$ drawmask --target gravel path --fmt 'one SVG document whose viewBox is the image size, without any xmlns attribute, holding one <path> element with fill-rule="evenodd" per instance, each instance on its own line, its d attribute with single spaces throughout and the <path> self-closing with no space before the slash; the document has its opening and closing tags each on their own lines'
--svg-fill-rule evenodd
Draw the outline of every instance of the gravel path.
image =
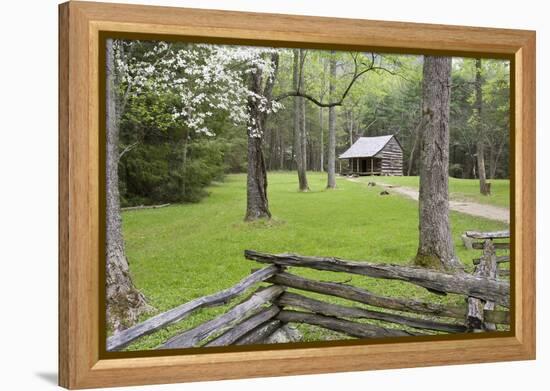
<svg viewBox="0 0 550 391">
<path fill-rule="evenodd" d="M 450 200 L 449 205 L 450 209 L 456 211 L 474 216 L 481 217 L 488 219 L 509 223 L 510 221 L 510 214 L 509 209 L 496 206 L 468 201 L 456 201 Z M 416 189 L 407 187 L 386 184 L 377 181 L 375 185 L 380 186 L 390 192 L 394 192 L 415 200 L 418 201 L 419 193 Z M 356 183 L 366 184 L 356 178 L 346 178 L 349 180 Z"/>
</svg>

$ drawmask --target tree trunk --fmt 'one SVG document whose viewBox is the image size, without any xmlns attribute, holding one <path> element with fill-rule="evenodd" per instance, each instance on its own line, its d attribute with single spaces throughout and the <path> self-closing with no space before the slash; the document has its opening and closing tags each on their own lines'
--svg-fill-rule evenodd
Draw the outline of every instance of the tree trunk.
<svg viewBox="0 0 550 391">
<path fill-rule="evenodd" d="M 413 138 L 413 142 L 410 153 L 409 158 L 408 165 L 407 176 L 411 176 L 412 168 L 414 160 L 414 156 L 416 149 L 420 136 L 420 130 L 424 123 L 423 115 L 421 113 L 421 117 L 419 121 L 419 122 L 414 131 Z"/>
<path fill-rule="evenodd" d="M 323 107 L 319 107 L 319 113 L 320 133 L 320 171 L 323 172 L 324 170 L 324 122 Z"/>
<path fill-rule="evenodd" d="M 353 146 L 353 137 L 355 129 L 355 121 L 353 110 L 353 108 L 350 112 L 350 148 L 352 144 Z"/>
<path fill-rule="evenodd" d="M 418 140 L 418 138 L 415 134 L 414 138 L 413 145 L 412 145 L 409 157 L 407 173 L 407 176 L 411 176 L 412 168 L 414 160 L 414 156 Z"/>
<path fill-rule="evenodd" d="M 415 263 L 422 266 L 434 268 L 453 269 L 462 266 L 455 254 L 451 234 L 449 215 L 448 184 L 449 144 L 449 124 L 451 81 L 451 57 L 441 57 L 425 56 L 423 67 L 423 116 L 426 123 L 422 128 L 420 155 L 419 223 L 419 245 Z"/>
<path fill-rule="evenodd" d="M 249 118 L 247 126 L 248 132 L 247 161 L 247 208 L 245 218 L 246 221 L 251 221 L 263 218 L 271 218 L 271 214 L 268 207 L 267 188 L 267 179 L 265 163 L 262 148 L 262 136 L 265 124 L 265 117 L 262 113 L 259 106 L 260 101 L 249 95 L 248 102 Z M 261 90 L 262 84 L 262 72 L 258 67 L 255 72 L 250 74 L 250 90 L 259 95 L 263 92 Z"/>
<path fill-rule="evenodd" d="M 501 155 L 503 150 L 503 142 L 499 142 L 497 149 L 495 152 L 494 148 L 495 147 L 491 148 L 490 164 L 490 169 L 489 178 L 492 179 L 496 178 L 496 173 Z"/>
<path fill-rule="evenodd" d="M 323 172 L 325 171 L 325 161 L 324 156 L 325 152 L 324 147 L 324 108 L 321 106 L 319 106 L 319 112 L 320 134 L 320 171 Z M 325 91 L 326 81 L 326 75 L 328 71 L 328 63 L 323 59 L 323 67 L 322 90 Z M 322 93 L 320 97 L 321 102 L 324 94 L 324 91 Z"/>
<path fill-rule="evenodd" d="M 189 135 L 187 131 L 183 138 L 182 155 L 182 162 L 181 166 L 182 182 L 181 191 L 184 198 L 186 197 L 186 193 L 187 189 L 186 185 L 187 173 L 187 161 L 188 153 Z"/>
<path fill-rule="evenodd" d="M 308 152 L 307 148 L 308 146 L 307 141 L 306 118 L 306 101 L 302 98 L 300 103 L 301 137 L 300 142 L 302 150 L 302 166 L 305 174 L 308 168 Z M 307 176 L 305 182 L 307 187 Z"/>
<path fill-rule="evenodd" d="M 305 134 L 304 124 L 305 118 L 305 107 L 303 102 L 304 98 L 295 96 L 294 101 L 294 156 L 296 163 L 299 182 L 299 191 L 309 191 L 306 170 L 306 161 L 304 140 Z M 303 87 L 303 64 L 305 53 L 302 49 L 294 49 L 293 78 L 293 88 L 297 91 Z"/>
<path fill-rule="evenodd" d="M 329 109 L 328 132 L 328 145 L 327 184 L 327 189 L 332 189 L 336 188 L 335 167 L 336 151 L 336 107 L 332 105 Z M 335 96 L 336 61 L 335 51 L 331 51 L 330 66 L 329 92 L 331 101 Z"/>
<path fill-rule="evenodd" d="M 479 178 L 480 192 L 483 195 L 489 195 L 489 189 L 486 180 L 485 160 L 484 153 L 484 139 L 482 119 L 482 68 L 481 59 L 476 59 L 475 68 L 476 68 L 475 81 L 475 106 L 474 111 L 476 120 L 475 123 L 477 130 L 476 134 L 477 138 L 476 146 L 477 164 L 477 169 Z"/>
<path fill-rule="evenodd" d="M 490 179 L 494 179 L 496 170 L 495 147 L 494 145 L 490 145 L 489 148 L 489 159 L 488 157 L 489 162 L 488 163 L 489 167 L 488 178 Z"/>
<path fill-rule="evenodd" d="M 279 136 L 279 153 L 280 151 L 279 160 L 279 168 L 280 170 L 284 170 L 285 147 L 284 142 L 283 132 L 281 131 L 278 132 Z"/>
<path fill-rule="evenodd" d="M 469 150 L 465 153 L 464 162 L 464 166 L 462 178 L 464 179 L 468 179 L 475 178 L 474 172 L 475 162 L 476 159 Z"/>
<path fill-rule="evenodd" d="M 144 297 L 134 286 L 130 275 L 128 261 L 125 254 L 125 246 L 122 234 L 122 227 L 120 206 L 118 173 L 119 153 L 118 147 L 119 135 L 120 102 L 116 94 L 117 76 L 114 60 L 114 53 L 113 40 L 109 39 L 106 46 L 107 77 L 106 86 L 107 105 L 106 110 L 106 270 L 106 282 L 107 326 L 115 331 L 119 331 L 132 325 L 137 319 L 140 314 L 151 309 L 147 304 Z"/>
</svg>

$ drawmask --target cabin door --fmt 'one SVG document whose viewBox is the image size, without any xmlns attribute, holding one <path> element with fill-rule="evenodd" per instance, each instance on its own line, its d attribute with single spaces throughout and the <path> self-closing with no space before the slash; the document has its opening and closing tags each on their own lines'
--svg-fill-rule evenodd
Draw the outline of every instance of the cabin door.
<svg viewBox="0 0 550 391">
<path fill-rule="evenodd" d="M 360 172 L 364 173 L 367 172 L 368 168 L 367 167 L 367 159 L 362 159 L 360 160 L 361 162 L 361 167 Z"/>
</svg>

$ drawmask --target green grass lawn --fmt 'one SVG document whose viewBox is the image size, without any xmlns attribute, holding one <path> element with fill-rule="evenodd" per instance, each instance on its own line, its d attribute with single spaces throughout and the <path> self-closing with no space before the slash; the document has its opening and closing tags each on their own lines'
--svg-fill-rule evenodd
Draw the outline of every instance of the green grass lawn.
<svg viewBox="0 0 550 391">
<path fill-rule="evenodd" d="M 491 183 L 491 195 L 485 196 L 480 194 L 479 189 L 479 181 L 475 179 L 460 179 L 451 177 L 449 180 L 449 191 L 452 200 L 459 201 L 472 201 L 480 203 L 487 204 L 509 208 L 510 200 L 509 186 L 510 184 L 508 179 L 492 179 L 487 181 Z M 419 185 L 419 176 L 389 177 L 360 177 L 359 179 L 364 182 L 371 181 L 403 186 L 418 189 Z"/>
<path fill-rule="evenodd" d="M 295 173 L 278 172 L 268 174 L 270 208 L 274 218 L 271 222 L 244 223 L 243 219 L 246 205 L 246 175 L 229 175 L 223 183 L 217 183 L 209 188 L 210 195 L 199 203 L 168 206 L 164 208 L 123 212 L 123 228 L 130 268 L 135 283 L 159 313 L 191 300 L 229 287 L 262 265 L 244 259 L 242 252 L 246 249 L 277 253 L 292 252 L 307 255 L 335 256 L 355 260 L 407 264 L 415 256 L 418 240 L 418 209 L 415 201 L 397 195 L 379 196 L 380 187 L 371 188 L 338 177 L 338 190 L 325 191 L 326 174 L 309 173 L 310 193 L 297 192 L 297 178 Z M 434 301 L 463 303 L 464 298 L 452 295 L 444 297 L 435 295 L 409 284 L 338 273 L 323 272 L 296 268 L 291 272 L 323 280 L 343 281 L 384 295 L 424 298 Z M 129 350 L 152 349 L 179 331 L 195 326 L 227 310 L 227 306 L 201 310 L 184 320 L 152 335 L 145 337 L 129 346 Z M 466 251 L 461 244 L 460 234 L 466 230 L 494 230 L 506 228 L 506 224 L 451 212 L 452 228 L 458 255 L 466 265 L 471 266 L 471 259 L 480 256 L 479 251 Z M 336 334 L 315 328 L 301 326 L 306 340 L 342 338 Z M 346 302 L 331 297 L 331 302 Z"/>
</svg>

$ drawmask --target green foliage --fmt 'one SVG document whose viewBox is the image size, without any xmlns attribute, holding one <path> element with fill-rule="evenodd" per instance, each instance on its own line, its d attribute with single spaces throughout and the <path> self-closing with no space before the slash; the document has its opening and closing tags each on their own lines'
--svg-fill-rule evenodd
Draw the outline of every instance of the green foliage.
<svg viewBox="0 0 550 391">
<path fill-rule="evenodd" d="M 165 208 L 123 212 L 123 229 L 132 276 L 137 288 L 141 290 L 160 313 L 185 302 L 229 287 L 248 275 L 258 264 L 244 259 L 242 252 L 246 249 L 278 253 L 293 252 L 309 255 L 336 256 L 349 259 L 402 264 L 410 264 L 416 254 L 418 243 L 418 207 L 416 202 L 394 194 L 383 197 L 379 196 L 380 189 L 338 178 L 338 190 L 326 191 L 326 176 L 320 173 L 307 173 L 312 192 L 302 193 L 297 191 L 295 173 L 268 173 L 270 207 L 276 222 L 248 224 L 242 221 L 246 199 L 246 174 L 229 175 L 223 184 L 215 183 L 207 189 L 212 193 L 198 204 L 175 205 Z M 439 296 L 407 283 L 367 278 L 347 274 L 316 271 L 292 267 L 291 272 L 307 277 L 328 281 L 346 282 L 385 295 L 459 304 L 464 304 L 464 297 L 455 295 Z M 479 252 L 466 250 L 461 244 L 460 234 L 467 230 L 486 231 L 504 229 L 505 224 L 451 212 L 451 223 L 458 256 L 470 270 L 473 258 L 479 257 Z M 152 335 L 143 338 L 130 346 L 130 350 L 151 349 L 177 333 L 211 319 L 227 310 L 229 306 L 202 309 L 188 318 Z M 342 336 L 308 326 L 300 328 L 305 334 L 305 340 L 317 340 Z M 344 300 L 323 295 L 323 300 L 350 305 Z M 469 180 L 474 186 L 478 181 Z"/>
<path fill-rule="evenodd" d="M 355 82 L 341 106 L 337 107 L 337 154 L 342 153 L 359 137 L 392 134 L 397 136 L 404 150 L 404 168 L 406 174 L 411 164 L 411 175 L 418 175 L 418 127 L 421 118 L 422 90 L 422 67 L 423 61 L 421 56 L 392 55 L 383 54 L 376 58 L 381 69 L 367 72 Z M 468 178 L 475 178 L 474 168 L 477 136 L 476 124 L 481 122 L 484 130 L 485 157 L 488 178 L 507 178 L 509 174 L 508 160 L 509 138 L 509 65 L 507 61 L 483 59 L 483 107 L 481 119 L 476 117 L 473 110 L 475 68 L 473 59 L 453 58 L 450 130 L 450 164 L 454 167 L 452 175 Z M 287 110 L 282 110 L 270 119 L 274 125 L 265 141 L 268 169 L 293 169 L 292 158 L 292 117 Z M 321 150 L 326 154 L 326 134 L 328 109 L 321 109 L 306 100 L 306 127 L 308 135 L 308 169 L 319 170 Z M 328 102 L 328 85 L 329 77 L 327 67 L 330 51 L 307 51 L 305 65 L 305 81 L 303 90 L 322 102 Z M 336 85 L 337 95 L 342 94 L 353 73 L 353 56 L 346 52 L 336 52 L 338 67 Z M 276 93 L 291 90 L 291 54 L 286 52 L 281 57 L 281 66 L 276 85 Z M 367 61 L 371 58 L 367 52 L 357 57 L 361 61 Z M 321 133 L 320 110 L 323 116 L 324 134 Z M 292 97 L 283 102 L 288 106 Z M 281 145 L 286 146 L 286 151 L 281 151 Z"/>
<path fill-rule="evenodd" d="M 452 177 L 457 178 L 461 178 L 463 175 L 463 165 L 459 163 L 454 163 L 449 165 L 449 175 Z"/>
<path fill-rule="evenodd" d="M 146 204 L 189 202 L 197 202 L 208 193 L 203 189 L 214 180 L 220 180 L 224 174 L 223 147 L 220 142 L 213 140 L 198 140 L 187 146 L 187 164 L 183 166 L 181 160 L 181 152 L 169 143 L 162 143 L 150 145 L 144 144 L 138 147 L 129 154 L 125 155 L 121 161 L 120 180 L 121 204 L 127 206 Z"/>
<path fill-rule="evenodd" d="M 510 129 L 509 61 L 482 59 L 481 75 L 482 79 L 482 110 L 481 117 L 473 108 L 475 97 L 474 85 L 475 73 L 475 59 L 455 58 L 453 62 L 451 112 L 451 162 L 463 162 L 463 177 L 470 178 L 474 176 L 474 166 L 477 140 L 482 140 L 485 147 L 485 158 L 489 178 L 509 178 L 509 139 Z M 478 123 L 481 123 L 482 135 L 478 134 Z"/>
</svg>

